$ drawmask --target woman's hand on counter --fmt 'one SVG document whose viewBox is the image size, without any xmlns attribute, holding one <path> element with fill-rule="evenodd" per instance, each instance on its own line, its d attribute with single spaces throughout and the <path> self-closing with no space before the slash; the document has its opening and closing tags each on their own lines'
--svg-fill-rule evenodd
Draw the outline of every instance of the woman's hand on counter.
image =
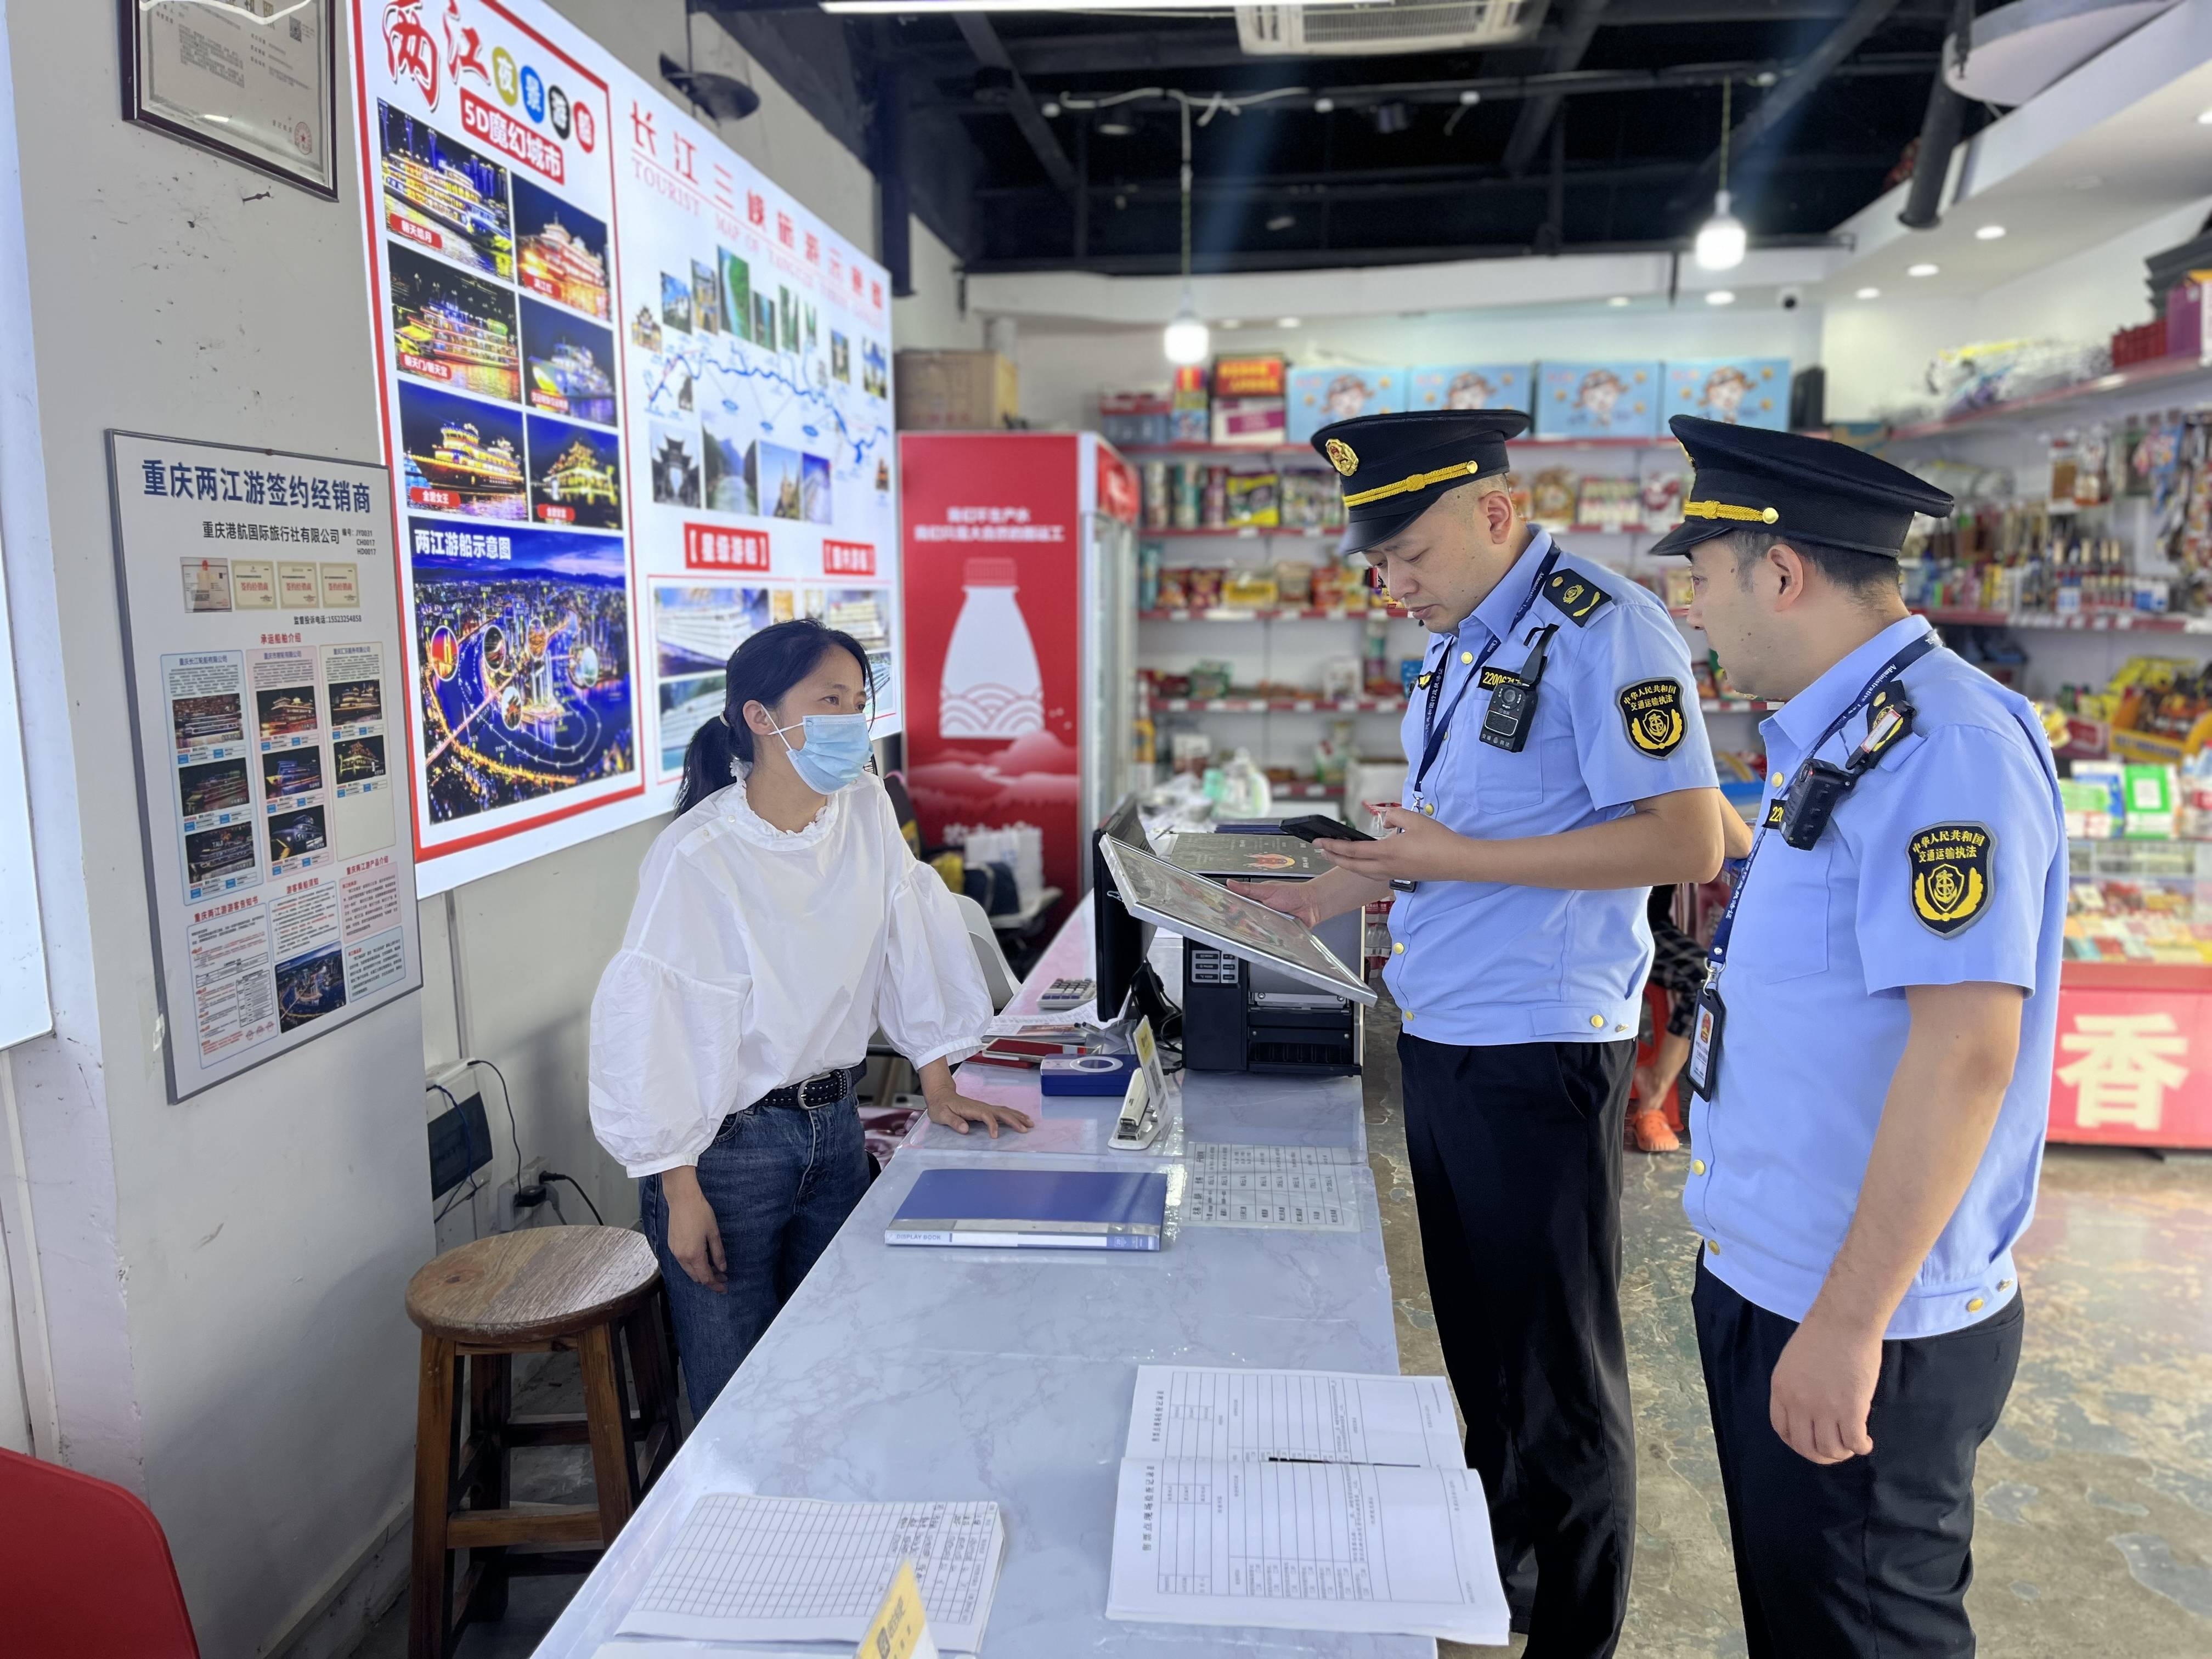
<svg viewBox="0 0 2212 1659">
<path fill-rule="evenodd" d="M 718 1293 L 725 1293 L 726 1256 L 716 1218 L 698 1182 L 696 1167 L 684 1164 L 661 1172 L 662 1194 L 668 1210 L 666 1226 L 668 1248 L 692 1279 Z"/>
<path fill-rule="evenodd" d="M 1034 1119 L 1015 1108 L 972 1099 L 953 1091 L 927 1097 L 927 1115 L 932 1121 L 966 1135 L 973 1124 L 983 1125 L 992 1138 L 997 1138 L 1003 1126 L 1025 1133 L 1034 1126 Z"/>
</svg>

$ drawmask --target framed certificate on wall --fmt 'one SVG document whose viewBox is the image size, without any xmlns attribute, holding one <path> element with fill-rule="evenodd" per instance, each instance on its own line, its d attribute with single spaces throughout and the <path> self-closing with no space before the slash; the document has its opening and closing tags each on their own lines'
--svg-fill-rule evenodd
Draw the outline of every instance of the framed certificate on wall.
<svg viewBox="0 0 2212 1659">
<path fill-rule="evenodd" d="M 161 131 L 334 201 L 337 195 L 332 148 L 336 67 L 331 0 L 119 0 L 124 118 Z"/>
</svg>

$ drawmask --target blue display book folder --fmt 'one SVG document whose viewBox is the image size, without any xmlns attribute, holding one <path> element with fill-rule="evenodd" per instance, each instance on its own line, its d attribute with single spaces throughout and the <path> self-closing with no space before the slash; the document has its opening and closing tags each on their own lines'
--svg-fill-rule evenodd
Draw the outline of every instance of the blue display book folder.
<svg viewBox="0 0 2212 1659">
<path fill-rule="evenodd" d="M 921 1174 L 885 1231 L 887 1243 L 896 1245 L 1159 1250 L 1168 1191 L 1166 1173 L 1012 1169 L 936 1168 Z"/>
</svg>

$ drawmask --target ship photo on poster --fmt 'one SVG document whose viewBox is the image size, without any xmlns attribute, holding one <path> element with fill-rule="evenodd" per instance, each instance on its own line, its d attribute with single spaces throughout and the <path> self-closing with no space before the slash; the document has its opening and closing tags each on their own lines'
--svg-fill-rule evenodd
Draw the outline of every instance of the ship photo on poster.
<svg viewBox="0 0 2212 1659">
<path fill-rule="evenodd" d="M 387 246 L 393 352 L 400 373 L 502 401 L 516 401 L 520 388 L 520 364 L 514 295 L 489 281 L 466 274 L 395 241 Z"/>
<path fill-rule="evenodd" d="M 492 520 L 524 520 L 530 515 L 524 456 L 523 417 L 519 411 L 404 381 L 398 390 L 401 460 L 407 507 Z"/>
<path fill-rule="evenodd" d="M 514 178 L 514 221 L 516 227 L 520 287 L 605 322 L 611 318 L 606 226 L 602 221 L 516 173 Z"/>
<path fill-rule="evenodd" d="M 449 823 L 570 791 L 634 771 L 627 578 L 623 543 L 617 538 L 519 527 L 482 535 L 419 518 L 410 522 L 409 544 L 419 654 L 422 781 L 432 823 Z"/>
<path fill-rule="evenodd" d="M 381 100 L 378 106 L 381 152 L 381 179 L 386 228 L 389 233 L 476 269 L 509 279 L 515 274 L 515 242 L 508 200 L 507 169 L 478 151 Z"/>
</svg>

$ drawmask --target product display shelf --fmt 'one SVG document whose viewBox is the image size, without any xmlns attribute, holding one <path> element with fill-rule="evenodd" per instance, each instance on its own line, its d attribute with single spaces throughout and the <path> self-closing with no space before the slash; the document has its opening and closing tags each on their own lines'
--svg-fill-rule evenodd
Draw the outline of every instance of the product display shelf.
<svg viewBox="0 0 2212 1659">
<path fill-rule="evenodd" d="M 2127 631 L 2212 635 L 2212 616 L 2187 617 L 2118 610 L 2063 615 L 2037 611 L 1999 611 L 1956 608 L 1915 608 L 1911 611 L 1939 624 L 2088 632 Z M 1686 608 L 1669 608 L 1676 621 L 1686 621 Z"/>
<path fill-rule="evenodd" d="M 1341 526 L 1322 527 L 1241 525 L 1216 526 L 1139 528 L 1137 532 L 1140 538 L 1190 538 L 1249 540 L 1273 538 L 1334 541 L 1341 536 Z"/>
<path fill-rule="evenodd" d="M 1249 608 L 1221 606 L 1210 608 L 1156 610 L 1139 612 L 1140 622 L 1267 622 L 1281 620 L 1313 620 L 1334 621 L 1381 617 L 1393 620 L 1404 619 L 1409 613 L 1400 608 L 1371 609 L 1343 607 L 1267 607 Z"/>
<path fill-rule="evenodd" d="M 2194 378 L 2204 380 L 2203 390 L 2212 391 L 2212 368 L 2197 359 L 2161 359 L 2123 368 L 2090 381 L 1947 418 L 1893 428 L 1884 442 L 1910 442 L 1972 428 L 1996 426 L 2023 420 L 2039 420 L 2073 404 L 2110 394 L 2164 387 L 2175 396 L 2186 392 L 2182 384 Z"/>
<path fill-rule="evenodd" d="M 1251 714 L 1376 713 L 1402 714 L 1407 700 L 1401 696 L 1333 698 L 1317 696 L 1304 697 L 1152 698 L 1150 707 L 1154 712 L 1171 714 L 1198 713 Z"/>
</svg>

